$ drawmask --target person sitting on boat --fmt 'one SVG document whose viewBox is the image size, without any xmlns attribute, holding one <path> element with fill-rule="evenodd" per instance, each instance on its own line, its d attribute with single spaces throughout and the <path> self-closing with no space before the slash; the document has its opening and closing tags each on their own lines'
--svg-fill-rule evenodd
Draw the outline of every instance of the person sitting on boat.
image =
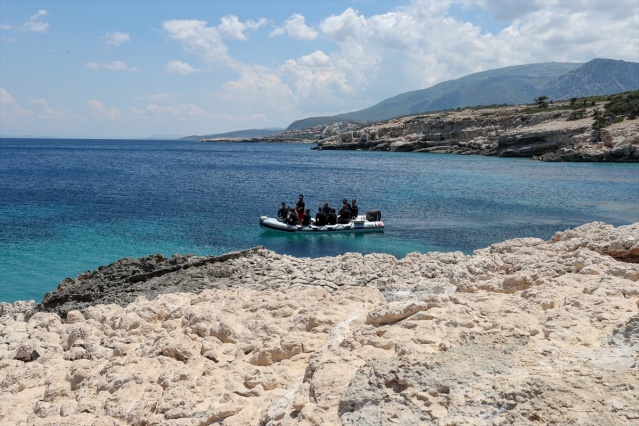
<svg viewBox="0 0 639 426">
<path fill-rule="evenodd" d="M 302 226 L 310 226 L 311 224 L 311 220 L 310 209 L 306 209 L 302 221 Z"/>
<path fill-rule="evenodd" d="M 331 210 L 331 209 L 328 202 L 325 202 L 323 207 L 322 210 L 327 217 L 330 214 Z"/>
<path fill-rule="evenodd" d="M 343 205 L 339 213 L 338 222 L 342 224 L 345 224 L 349 222 L 351 218 L 351 211 L 349 203 L 348 205 L 348 201 L 345 197 L 342 201 Z"/>
<path fill-rule="evenodd" d="M 291 208 L 288 211 L 286 222 L 287 225 L 291 225 L 294 226 L 298 225 L 298 216 L 295 210 Z"/>
<path fill-rule="evenodd" d="M 299 200 L 296 205 L 295 210 L 297 213 L 298 220 L 298 224 L 302 224 L 305 212 L 305 204 L 303 198 L 303 194 L 299 194 Z"/>
<path fill-rule="evenodd" d="M 356 203 L 356 199 L 352 199 L 351 205 L 350 206 L 351 212 L 351 216 L 354 220 L 355 219 L 357 218 L 359 209 Z"/>
<path fill-rule="evenodd" d="M 325 226 L 328 222 L 328 217 L 326 213 L 324 211 L 322 207 L 318 207 L 318 212 L 316 215 L 314 224 L 317 226 Z M 329 212 L 330 214 L 330 210 L 329 208 Z"/>
<path fill-rule="evenodd" d="M 334 208 L 331 208 L 331 210 L 327 218 L 328 225 L 335 225 L 337 222 L 337 216 L 336 212 Z"/>
<path fill-rule="evenodd" d="M 281 203 L 281 207 L 278 211 L 277 215 L 278 219 L 282 221 L 286 221 L 286 219 L 288 212 L 288 208 L 287 208 L 285 203 L 283 202 Z"/>
</svg>

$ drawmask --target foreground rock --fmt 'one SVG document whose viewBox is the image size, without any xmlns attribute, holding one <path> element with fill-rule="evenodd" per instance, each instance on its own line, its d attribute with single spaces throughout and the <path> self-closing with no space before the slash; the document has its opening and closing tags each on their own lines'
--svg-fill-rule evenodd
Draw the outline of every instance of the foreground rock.
<svg viewBox="0 0 639 426">
<path fill-rule="evenodd" d="M 602 103 L 584 109 L 582 115 L 576 116 L 574 111 L 566 110 L 528 114 L 526 106 L 518 106 L 444 112 L 400 118 L 377 124 L 355 131 L 347 132 L 325 139 L 318 143 L 318 149 L 345 150 L 405 151 L 487 155 L 509 157 L 529 157 L 545 161 L 588 161 L 639 162 L 639 119 L 625 120 L 600 130 L 592 130 L 594 110 L 604 108 Z"/>
<path fill-rule="evenodd" d="M 142 294 L 132 304 L 100 304 L 66 312 L 64 319 L 51 312 L 28 313 L 28 305 L 2 305 L 0 314 L 0 421 L 9 424 L 353 424 L 599 424 L 633 425 L 639 421 L 639 224 L 616 228 L 597 222 L 557 234 L 548 242 L 533 238 L 510 240 L 475 252 L 471 257 L 458 253 L 410 254 L 400 261 L 390 256 L 349 254 L 335 258 L 301 259 L 278 255 L 261 248 L 232 255 L 228 259 L 190 258 L 196 266 L 169 269 L 170 260 L 160 261 L 163 274 L 140 279 L 156 287 L 162 282 L 210 287 L 198 293 L 161 294 L 149 301 Z M 60 295 L 81 284 L 98 285 L 86 275 L 58 290 Z M 117 278 L 115 263 L 100 272 L 124 283 L 126 274 Z M 93 291 L 94 303 L 100 302 L 100 291 Z"/>
</svg>

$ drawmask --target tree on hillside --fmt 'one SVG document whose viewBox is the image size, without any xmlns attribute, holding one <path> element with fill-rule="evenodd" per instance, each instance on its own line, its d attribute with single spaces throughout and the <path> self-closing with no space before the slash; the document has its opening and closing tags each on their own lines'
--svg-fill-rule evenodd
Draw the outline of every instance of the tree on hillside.
<svg viewBox="0 0 639 426">
<path fill-rule="evenodd" d="M 548 103 L 546 102 L 548 98 L 547 96 L 538 96 L 534 101 L 538 108 L 546 108 L 548 107 Z"/>
</svg>

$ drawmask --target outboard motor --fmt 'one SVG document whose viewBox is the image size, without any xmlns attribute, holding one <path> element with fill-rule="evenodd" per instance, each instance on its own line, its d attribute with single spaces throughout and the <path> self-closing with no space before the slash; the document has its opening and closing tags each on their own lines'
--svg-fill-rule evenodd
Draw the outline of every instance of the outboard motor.
<svg viewBox="0 0 639 426">
<path fill-rule="evenodd" d="M 366 220 L 370 222 L 375 221 L 381 221 L 381 211 L 377 210 L 373 211 L 367 211 L 366 214 Z"/>
</svg>

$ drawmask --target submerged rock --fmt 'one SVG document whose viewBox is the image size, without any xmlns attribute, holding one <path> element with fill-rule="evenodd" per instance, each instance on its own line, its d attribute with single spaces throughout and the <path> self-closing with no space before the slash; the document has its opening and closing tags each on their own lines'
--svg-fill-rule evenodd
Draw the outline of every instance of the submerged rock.
<svg viewBox="0 0 639 426">
<path fill-rule="evenodd" d="M 28 318 L 11 312 L 4 304 L 0 324 L 0 423 L 15 424 L 271 424 L 599 424 L 632 425 L 639 421 L 639 223 L 618 228 L 597 222 L 556 234 L 552 239 L 521 238 L 492 245 L 466 257 L 460 253 L 413 253 L 400 260 L 391 256 L 350 254 L 333 258 L 297 259 L 258 248 L 221 258 L 125 259 L 71 281 L 58 290 L 61 295 L 79 295 L 83 282 L 92 287 L 83 310 L 67 310 L 66 301 L 49 312 L 35 312 Z M 123 299 L 129 284 L 139 293 L 133 303 L 101 304 L 103 293 L 111 300 Z M 161 284 L 176 290 L 183 282 L 200 292 L 160 292 Z M 107 275 L 118 283 L 110 292 L 97 288 L 98 278 L 108 287 Z"/>
</svg>

